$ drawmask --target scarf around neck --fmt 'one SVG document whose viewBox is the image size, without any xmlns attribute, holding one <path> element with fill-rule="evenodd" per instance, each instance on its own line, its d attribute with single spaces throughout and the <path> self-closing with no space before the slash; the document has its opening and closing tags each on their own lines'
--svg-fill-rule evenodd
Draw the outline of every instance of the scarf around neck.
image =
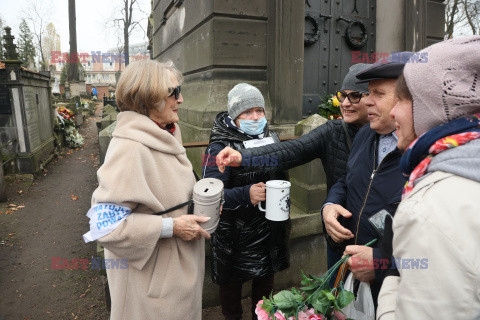
<svg viewBox="0 0 480 320">
<path fill-rule="evenodd" d="M 428 131 L 416 139 L 406 150 L 400 161 L 400 166 L 403 174 L 409 178 L 404 188 L 402 195 L 402 199 L 406 197 L 413 189 L 415 185 L 415 181 L 419 179 L 425 175 L 433 157 L 443 151 L 463 145 L 468 142 L 480 138 L 480 113 L 467 116 L 453 120 L 440 126 L 434 128 Z"/>
<path fill-rule="evenodd" d="M 175 131 L 176 128 L 174 123 L 171 123 L 166 125 L 162 127 L 162 125 L 158 122 L 152 119 L 153 122 L 158 125 L 161 129 L 165 130 L 171 134 L 173 135 Z"/>
</svg>

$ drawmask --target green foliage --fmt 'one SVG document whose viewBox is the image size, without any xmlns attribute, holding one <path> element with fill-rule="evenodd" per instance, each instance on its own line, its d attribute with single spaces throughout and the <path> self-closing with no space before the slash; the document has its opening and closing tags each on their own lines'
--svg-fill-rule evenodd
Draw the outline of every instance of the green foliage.
<svg viewBox="0 0 480 320">
<path fill-rule="evenodd" d="M 64 64 L 64 65 L 61 70 L 60 83 L 61 85 L 65 85 L 65 83 L 67 76 L 67 64 Z"/>
<path fill-rule="evenodd" d="M 0 60 L 3 60 L 3 44 L 4 26 L 4 22 L 1 16 L 0 17 Z"/>
<path fill-rule="evenodd" d="M 65 63 L 61 70 L 60 83 L 61 85 L 65 85 L 66 79 L 67 81 L 68 70 L 72 65 L 73 64 Z M 85 73 L 86 74 L 84 69 L 81 63 L 79 62 L 77 63 L 78 73 L 83 73 L 85 77 Z"/>
<path fill-rule="evenodd" d="M 342 309 L 351 303 L 355 298 L 354 294 L 344 289 L 343 282 L 338 286 L 332 289 L 329 286 L 329 281 L 334 275 L 336 271 L 350 256 L 348 255 L 341 259 L 321 277 L 316 277 L 309 274 L 308 276 L 301 272 L 302 276 L 301 284 L 304 286 L 299 289 L 293 288 L 290 290 L 284 290 L 273 296 L 271 293 L 269 298 L 263 297 L 263 303 L 259 306 L 265 310 L 272 319 L 275 319 L 274 315 L 277 311 L 281 311 L 287 318 L 292 316 L 298 319 L 299 312 L 313 307 L 315 310 L 315 314 L 322 314 L 327 320 L 336 319 Z M 365 245 L 369 246 L 376 242 L 376 238 Z"/>
<path fill-rule="evenodd" d="M 334 96 L 328 94 L 322 98 L 321 99 L 321 104 L 317 107 L 319 107 L 319 111 L 318 114 L 325 118 L 326 118 L 330 120 L 341 118 L 342 114 L 340 109 L 338 99 Z"/>
<path fill-rule="evenodd" d="M 338 294 L 336 301 L 335 308 L 337 310 L 341 310 L 354 300 L 354 295 L 352 292 L 345 290 L 344 289 L 342 285 L 341 291 Z"/>
<path fill-rule="evenodd" d="M 291 291 L 285 290 L 280 292 L 273 296 L 273 301 L 278 308 L 282 310 L 286 315 L 291 316 L 295 314 L 298 307 L 302 306 L 304 304 L 302 303 L 303 297 L 299 294 L 294 293 Z"/>
<path fill-rule="evenodd" d="M 31 63 L 35 68 L 35 62 L 36 52 L 35 47 L 33 41 L 32 33 L 25 19 L 22 19 L 19 28 L 20 34 L 19 32 L 18 47 L 19 58 L 27 68 Z"/>
</svg>

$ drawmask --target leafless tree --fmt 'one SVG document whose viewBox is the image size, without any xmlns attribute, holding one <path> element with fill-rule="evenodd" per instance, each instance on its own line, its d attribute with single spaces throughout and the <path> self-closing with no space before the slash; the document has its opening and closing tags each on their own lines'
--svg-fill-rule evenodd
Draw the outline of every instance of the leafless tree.
<svg viewBox="0 0 480 320">
<path fill-rule="evenodd" d="M 147 20 L 149 14 L 145 13 L 141 8 L 138 0 L 121 0 L 122 6 L 121 10 L 116 12 L 121 12 L 121 18 L 119 15 L 112 20 L 117 28 L 120 28 L 123 34 L 123 50 L 125 57 L 125 66 L 129 65 L 129 39 L 132 32 L 134 30 L 138 27 L 146 34 L 145 30 L 142 26 L 141 23 Z"/>
<path fill-rule="evenodd" d="M 446 0 L 445 15 L 446 19 L 445 34 L 445 38 L 450 39 L 456 34 L 478 34 L 480 23 L 480 0 Z M 471 29 L 471 33 L 467 31 Z"/>
<path fill-rule="evenodd" d="M 473 1 L 463 0 L 463 4 L 465 9 L 465 14 L 468 24 L 470 27 L 472 31 L 473 35 L 479 34 L 480 20 L 480 1 Z"/>
<path fill-rule="evenodd" d="M 24 10 L 23 10 L 22 14 L 29 24 L 34 35 L 36 42 L 37 50 L 39 51 L 41 60 L 40 62 L 41 70 L 48 70 L 48 62 L 43 49 L 43 35 L 50 16 L 53 14 L 53 8 L 50 1 L 39 2 L 38 0 L 28 1 L 28 7 Z"/>
</svg>

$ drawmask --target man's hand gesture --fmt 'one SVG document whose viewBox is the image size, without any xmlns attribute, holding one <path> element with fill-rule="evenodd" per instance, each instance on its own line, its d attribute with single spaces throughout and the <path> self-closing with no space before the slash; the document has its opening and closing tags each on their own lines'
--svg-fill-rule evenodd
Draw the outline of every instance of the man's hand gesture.
<svg viewBox="0 0 480 320">
<path fill-rule="evenodd" d="M 340 205 L 334 204 L 326 205 L 323 209 L 323 219 L 327 233 L 335 242 L 339 243 L 354 237 L 353 233 L 349 230 L 343 227 L 338 221 L 338 217 L 341 215 L 347 218 L 353 216 L 350 212 Z"/>
</svg>

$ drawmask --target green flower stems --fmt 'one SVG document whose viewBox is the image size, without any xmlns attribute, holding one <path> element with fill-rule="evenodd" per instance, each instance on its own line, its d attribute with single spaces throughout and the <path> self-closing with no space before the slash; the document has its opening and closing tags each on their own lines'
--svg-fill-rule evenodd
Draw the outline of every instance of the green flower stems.
<svg viewBox="0 0 480 320">
<path fill-rule="evenodd" d="M 325 283 L 328 283 L 335 272 L 343 263 L 351 257 L 351 255 L 347 255 L 342 258 L 333 266 L 327 271 L 325 275 L 319 278 L 323 280 L 320 285 L 313 294 L 310 295 L 306 300 L 306 302 L 310 302 L 309 299 L 314 296 L 314 295 L 318 290 L 323 289 Z M 378 239 L 374 239 L 371 241 L 364 245 L 366 246 L 370 246 L 375 243 Z"/>
</svg>

